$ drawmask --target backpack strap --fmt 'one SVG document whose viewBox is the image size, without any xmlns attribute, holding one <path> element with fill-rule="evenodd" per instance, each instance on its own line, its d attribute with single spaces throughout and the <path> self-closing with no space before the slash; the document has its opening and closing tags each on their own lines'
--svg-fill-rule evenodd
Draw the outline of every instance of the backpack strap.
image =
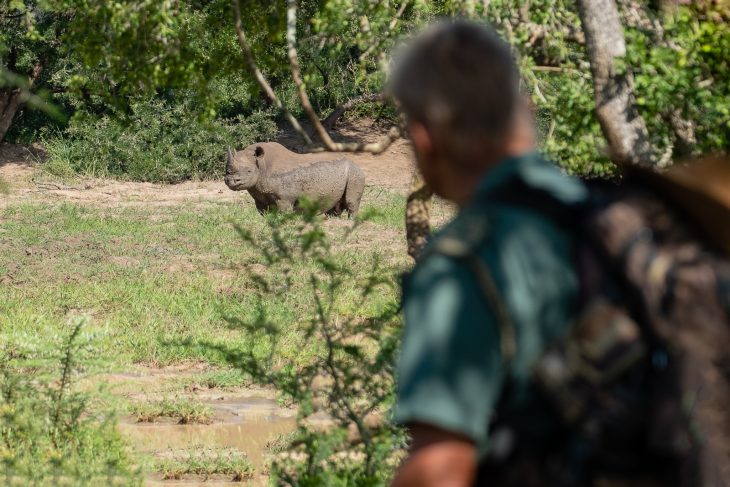
<svg viewBox="0 0 730 487">
<path fill-rule="evenodd" d="M 431 250 L 437 253 L 458 259 L 463 262 L 475 277 L 483 294 L 487 299 L 496 318 L 500 334 L 500 352 L 504 363 L 509 365 L 515 357 L 517 348 L 515 328 L 506 304 L 492 276 L 490 269 L 466 242 L 450 236 L 444 236 L 435 241 Z"/>
</svg>

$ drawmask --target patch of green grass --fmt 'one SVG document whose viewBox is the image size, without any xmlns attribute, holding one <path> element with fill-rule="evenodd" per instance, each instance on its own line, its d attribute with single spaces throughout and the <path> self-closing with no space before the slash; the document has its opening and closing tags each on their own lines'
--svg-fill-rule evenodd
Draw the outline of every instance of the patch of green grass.
<svg viewBox="0 0 730 487">
<path fill-rule="evenodd" d="M 164 480 L 180 480 L 187 475 L 200 475 L 206 477 L 216 475 L 227 476 L 228 480 L 236 482 L 252 478 L 254 471 L 253 467 L 244 452 L 234 449 L 219 449 L 191 448 L 182 452 L 170 452 L 170 456 L 158 459 L 154 462 L 153 469 L 162 474 Z"/>
<path fill-rule="evenodd" d="M 159 401 L 133 403 L 130 407 L 130 414 L 136 418 L 137 422 L 154 422 L 161 418 L 169 418 L 175 420 L 180 424 L 211 424 L 213 417 L 213 410 L 209 407 L 195 400 L 186 398 L 165 398 Z"/>
<path fill-rule="evenodd" d="M 251 321 L 261 312 L 251 294 L 251 268 L 266 273 L 265 259 L 257 249 L 244 245 L 234 229 L 235 223 L 257 235 L 266 235 L 266 219 L 250 203 L 208 202 L 202 201 L 169 206 L 134 206 L 110 208 L 48 202 L 14 204 L 0 210 L 0 341 L 9 338 L 42 340 L 61 333 L 73 317 L 89 316 L 88 328 L 96 334 L 100 355 L 120 367 L 133 363 L 164 365 L 193 360 L 223 365 L 223 357 L 216 349 L 200 344 L 225 344 L 266 353 L 266 339 L 246 340 L 230 324 L 231 317 Z M 392 268 L 394 275 L 408 265 L 402 229 L 402 197 L 384 191 L 364 203 L 383 214 L 364 224 L 345 243 L 338 243 L 339 257 L 351 262 L 364 273 L 380 258 L 380 265 Z M 278 322 L 292 324 L 281 337 L 291 345 L 284 350 L 292 357 L 315 353 L 298 345 L 297 316 L 310 298 L 306 293 L 284 293 L 285 276 L 275 276 L 281 292 L 274 293 L 263 311 Z M 326 231 L 341 235 L 348 223 L 343 219 L 329 219 L 325 223 Z M 301 281 L 316 264 L 302 261 L 290 278 Z M 355 282 L 344 282 L 341 293 L 354 294 Z M 383 295 L 383 304 L 396 296 Z"/>
</svg>

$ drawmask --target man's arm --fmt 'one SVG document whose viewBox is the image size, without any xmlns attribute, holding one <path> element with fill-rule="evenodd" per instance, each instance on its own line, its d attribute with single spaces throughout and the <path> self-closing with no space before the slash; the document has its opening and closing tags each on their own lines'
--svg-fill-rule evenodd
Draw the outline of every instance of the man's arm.
<svg viewBox="0 0 730 487">
<path fill-rule="evenodd" d="M 423 424 L 409 425 L 409 431 L 412 437 L 412 444 L 408 456 L 399 469 L 391 487 L 468 487 L 473 484 L 476 472 L 476 449 L 474 443 L 465 437 L 431 426 Z"/>
</svg>

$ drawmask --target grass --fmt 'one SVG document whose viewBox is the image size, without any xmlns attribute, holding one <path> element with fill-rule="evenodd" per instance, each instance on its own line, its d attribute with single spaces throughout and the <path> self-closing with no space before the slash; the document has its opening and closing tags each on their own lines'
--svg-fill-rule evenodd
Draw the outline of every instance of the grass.
<svg viewBox="0 0 730 487">
<path fill-rule="evenodd" d="M 164 480 L 181 480 L 187 475 L 196 475 L 205 477 L 216 476 L 226 476 L 229 481 L 239 482 L 253 477 L 254 470 L 245 453 L 235 449 L 226 448 L 216 449 L 191 448 L 182 452 L 171 452 L 170 456 L 157 459 L 154 463 L 153 469 L 162 474 Z"/>
<path fill-rule="evenodd" d="M 177 421 L 178 424 L 208 424 L 212 423 L 213 417 L 213 410 L 209 407 L 193 399 L 183 398 L 163 398 L 162 400 L 149 402 L 137 402 L 132 404 L 130 408 L 130 414 L 136 418 L 137 422 L 154 422 L 161 418 L 169 418 Z"/>
<path fill-rule="evenodd" d="M 167 365 L 191 360 L 222 364 L 221 355 L 201 342 L 234 344 L 242 338 L 228 326 L 228 317 L 251 318 L 256 311 L 248 289 L 251 283 L 244 269 L 264 265 L 264 259 L 253 249 L 243 246 L 233 227 L 234 222 L 256 233 L 265 231 L 265 220 L 251 205 L 217 202 L 188 203 L 177 206 L 137 206 L 110 208 L 63 203 L 38 202 L 16 204 L 0 210 L 0 283 L 0 339 L 10 336 L 24 337 L 53 336 L 64 330 L 69 319 L 78 316 L 89 316 L 89 328 L 100 335 L 101 354 L 122 368 L 132 363 Z M 374 252 L 395 272 L 407 265 L 402 238 L 402 218 L 395 218 L 402 198 L 386 193 L 378 193 L 365 205 L 376 209 L 379 215 L 362 227 L 342 249 L 342 255 L 364 270 L 371 266 Z M 274 296 L 268 311 L 287 322 L 296 323 L 297 310 L 309 296 L 297 294 Z M 331 219 L 325 225 L 335 233 L 345 228 L 345 220 Z M 302 262 L 299 274 L 303 276 L 311 263 Z M 292 348 L 292 355 L 302 352 Z"/>
<path fill-rule="evenodd" d="M 0 343 L 29 344 L 38 349 L 55 348 L 59 338 L 66 336 L 80 317 L 85 317 L 84 333 L 93 338 L 95 371 L 131 371 L 138 365 L 155 367 L 201 365 L 199 372 L 170 380 L 162 400 L 139 399 L 127 409 L 139 422 L 168 418 L 184 424 L 210 422 L 214 413 L 198 401 L 173 397 L 193 385 L 225 390 L 247 385 L 251 378 L 231 369 L 219 347 L 227 346 L 265 356 L 270 344 L 265 334 L 247 334 L 234 327 L 233 318 L 253 323 L 262 312 L 283 327 L 276 353 L 282 363 L 307 364 L 316 353 L 301 332 L 303 311 L 311 308 L 311 294 L 304 291 L 310 271 L 318 265 L 309 261 L 297 262 L 289 276 L 281 276 L 269 271 L 259 249 L 243 243 L 233 227 L 236 223 L 261 239 L 267 236 L 267 217 L 256 212 L 252 204 L 209 200 L 171 205 L 138 203 L 110 206 L 108 202 L 79 204 L 39 199 L 28 202 L 10 202 L 0 210 Z M 405 196 L 368 187 L 362 210 L 374 215 L 343 243 L 335 243 L 337 259 L 348 260 L 348 267 L 365 276 L 376 262 L 394 276 L 410 264 L 405 252 L 402 210 Z M 225 475 L 230 479 L 247 479 L 253 474 L 249 462 L 239 451 L 192 452 L 186 455 L 140 462 L 170 479 L 193 475 Z M 364 320 L 372 310 L 356 308 L 357 283 L 347 281 L 341 287 L 343 308 L 338 313 Z M 275 290 L 261 307 L 256 297 L 250 270 L 268 276 Z M 351 223 L 334 217 L 324 222 L 327 233 L 342 235 Z M 386 306 L 397 299 L 397 288 L 376 297 L 373 307 Z M 104 437 L 114 442 L 112 454 L 127 455 L 127 445 L 115 434 Z M 287 289 L 286 278 L 297 284 Z M 139 454 L 149 459 L 150 451 Z"/>
<path fill-rule="evenodd" d="M 189 389 L 192 387 L 199 387 L 211 389 L 229 390 L 242 387 L 250 384 L 250 381 L 240 370 L 222 369 L 212 370 L 200 373 L 180 380 L 180 386 L 184 389 Z"/>
</svg>

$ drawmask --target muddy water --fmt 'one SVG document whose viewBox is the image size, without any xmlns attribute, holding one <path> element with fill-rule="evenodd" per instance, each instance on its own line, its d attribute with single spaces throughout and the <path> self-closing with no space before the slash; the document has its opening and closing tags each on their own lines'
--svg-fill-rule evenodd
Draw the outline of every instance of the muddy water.
<svg viewBox="0 0 730 487">
<path fill-rule="evenodd" d="M 199 398 L 215 411 L 214 423 L 206 425 L 199 424 L 183 425 L 163 421 L 156 423 L 135 423 L 130 417 L 119 425 L 122 434 L 128 438 L 134 450 L 148 456 L 152 456 L 173 450 L 196 448 L 234 448 L 246 453 L 255 470 L 255 479 L 247 483 L 254 485 L 266 485 L 266 458 L 270 443 L 282 435 L 292 432 L 296 426 L 294 410 L 281 407 L 270 397 L 240 395 L 232 397 L 218 394 L 218 398 Z M 204 479 L 191 478 L 180 481 L 164 481 L 158 476 L 152 476 L 145 484 L 152 486 L 167 486 L 178 485 L 188 487 L 198 485 L 210 486 L 239 485 L 222 478 Z"/>
<path fill-rule="evenodd" d="M 268 445 L 278 437 L 294 430 L 295 423 L 293 418 L 285 419 L 273 422 L 265 418 L 237 423 L 215 423 L 208 425 L 148 424 L 140 425 L 120 425 L 121 430 L 129 439 L 135 450 L 146 453 L 152 453 L 161 451 L 185 449 L 194 447 L 199 448 L 224 447 L 235 448 L 244 452 L 257 471 L 261 471 L 265 465 L 265 455 Z"/>
</svg>

